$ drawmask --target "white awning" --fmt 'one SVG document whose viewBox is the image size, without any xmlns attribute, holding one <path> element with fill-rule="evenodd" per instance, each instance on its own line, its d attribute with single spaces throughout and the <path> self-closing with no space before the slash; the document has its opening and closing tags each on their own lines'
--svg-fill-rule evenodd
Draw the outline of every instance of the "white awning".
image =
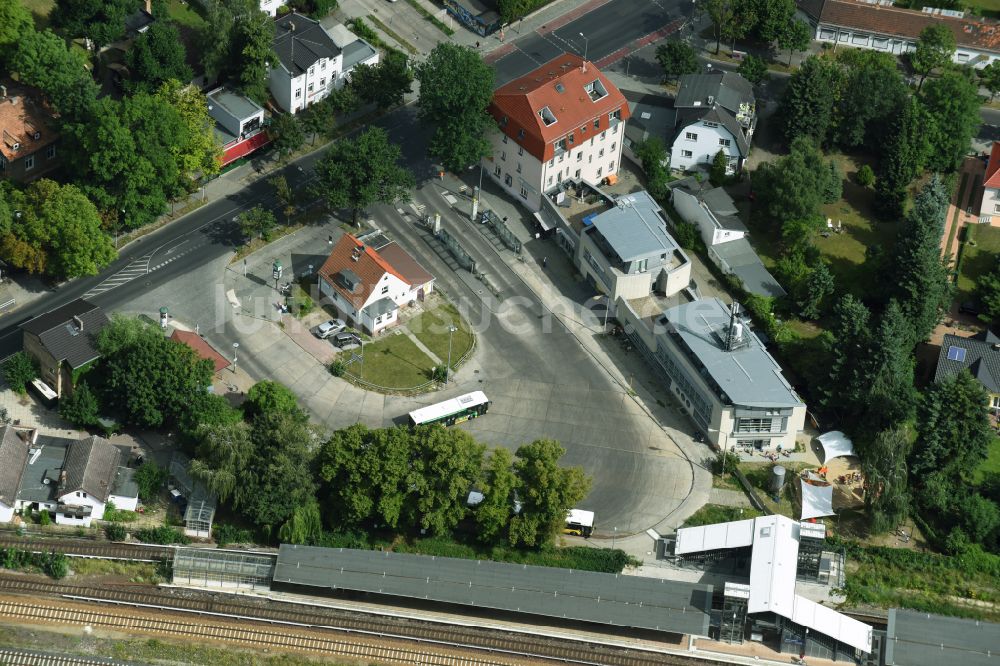
<svg viewBox="0 0 1000 666">
<path fill-rule="evenodd" d="M 832 486 L 816 486 L 808 483 L 804 480 L 800 479 L 801 492 L 802 498 L 802 507 L 801 520 L 807 520 L 811 518 L 816 518 L 824 516 L 834 515 L 832 504 L 833 492 Z"/>
<path fill-rule="evenodd" d="M 794 610 L 791 618 L 795 623 L 813 630 L 868 653 L 872 652 L 872 627 L 829 608 L 816 603 L 803 597 L 796 595 L 794 602 Z"/>
<path fill-rule="evenodd" d="M 754 540 L 751 558 L 750 579 L 750 594 L 747 611 L 753 613 L 770 611 L 789 618 L 793 609 L 799 538 L 799 523 L 781 515 L 760 516 L 754 520 Z"/>
<path fill-rule="evenodd" d="M 824 456 L 823 463 L 825 464 L 830 460 L 837 457 L 848 456 L 855 456 L 852 442 L 842 431 L 832 431 L 816 437 L 824 448 Z"/>
<path fill-rule="evenodd" d="M 678 529 L 674 554 L 679 555 L 722 549 L 745 547 L 753 545 L 753 519 Z"/>
</svg>

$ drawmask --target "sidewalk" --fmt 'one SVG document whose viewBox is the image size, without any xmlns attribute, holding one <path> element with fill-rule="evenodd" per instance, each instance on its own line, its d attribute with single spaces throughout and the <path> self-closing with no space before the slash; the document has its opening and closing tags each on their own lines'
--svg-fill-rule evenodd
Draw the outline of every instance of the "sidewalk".
<svg viewBox="0 0 1000 666">
<path fill-rule="evenodd" d="M 957 260 L 959 250 L 962 227 L 968 224 L 978 222 L 979 212 L 978 208 L 986 164 L 977 157 L 966 157 L 963 162 L 958 173 L 961 183 L 950 202 L 946 216 L 944 233 L 941 240 L 942 254 L 945 259 Z"/>
</svg>

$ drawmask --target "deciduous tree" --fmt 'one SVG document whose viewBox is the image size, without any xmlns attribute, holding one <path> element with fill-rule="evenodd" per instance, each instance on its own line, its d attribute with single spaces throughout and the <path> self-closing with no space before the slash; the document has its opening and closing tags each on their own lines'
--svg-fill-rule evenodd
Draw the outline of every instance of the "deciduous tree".
<svg viewBox="0 0 1000 666">
<path fill-rule="evenodd" d="M 761 58 L 752 54 L 747 54 L 741 62 L 738 69 L 738 73 L 751 83 L 758 86 L 768 78 L 768 70 L 766 62 Z"/>
<path fill-rule="evenodd" d="M 289 156 L 303 146 L 305 139 L 305 135 L 302 125 L 297 116 L 286 113 L 273 115 L 270 131 L 275 149 L 283 156 Z"/>
<path fill-rule="evenodd" d="M 920 98 L 929 115 L 929 122 L 926 130 L 931 148 L 927 163 L 928 168 L 944 172 L 954 171 L 958 167 L 981 123 L 979 112 L 980 101 L 977 86 L 968 76 L 959 71 L 947 70 L 938 77 L 927 82 L 928 88 L 920 94 Z"/>
<path fill-rule="evenodd" d="M 405 94 L 410 93 L 414 76 L 408 58 L 403 52 L 391 51 L 376 66 L 360 65 L 352 71 L 350 85 L 364 101 L 375 104 L 379 109 L 387 109 L 403 104 Z"/>
<path fill-rule="evenodd" d="M 678 40 L 667 40 L 657 47 L 654 57 L 663 69 L 664 79 L 675 80 L 683 75 L 697 72 L 699 68 L 694 49 L 686 43 Z"/>
<path fill-rule="evenodd" d="M 705 0 L 695 5 L 699 10 L 707 15 L 712 24 L 713 32 L 716 41 L 715 54 L 719 53 L 722 38 L 724 33 L 730 30 L 736 19 L 736 4 L 735 0 Z"/>
<path fill-rule="evenodd" d="M 0 65 L 4 64 L 9 57 L 14 53 L 17 44 L 26 36 L 34 31 L 34 23 L 31 13 L 20 0 L 0 0 Z"/>
<path fill-rule="evenodd" d="M 825 57 L 809 56 L 792 75 L 782 98 L 780 107 L 784 122 L 785 139 L 790 142 L 799 137 L 808 137 L 820 144 L 825 144 L 834 125 L 835 109 L 839 101 L 839 93 L 844 75 L 841 67 L 835 60 Z"/>
<path fill-rule="evenodd" d="M 85 37 L 91 40 L 97 48 L 102 47 L 115 41 L 125 34 L 125 18 L 139 9 L 142 5 L 141 0 L 57 0 L 54 8 L 49 17 L 52 26 L 69 38 Z"/>
<path fill-rule="evenodd" d="M 835 141 L 846 149 L 855 149 L 865 145 L 880 146 L 892 122 L 909 96 L 909 92 L 897 67 L 895 58 L 889 54 L 859 49 L 847 49 L 839 54 L 837 59 L 843 71 L 836 109 L 836 124 Z"/>
<path fill-rule="evenodd" d="M 270 240 L 271 234 L 278 224 L 272 211 L 263 207 L 258 205 L 242 213 L 237 216 L 237 222 L 244 237 L 251 239 L 258 237 L 266 242 Z"/>
<path fill-rule="evenodd" d="M 787 26 L 794 18 L 796 8 L 794 0 L 749 0 L 750 10 L 755 18 L 753 26 L 753 33 L 761 42 L 770 43 L 777 41 Z"/>
<path fill-rule="evenodd" d="M 725 182 L 726 178 L 729 161 L 728 156 L 724 149 L 720 149 L 715 155 L 712 162 L 709 178 L 711 183 L 716 186 L 720 186 Z"/>
<path fill-rule="evenodd" d="M 474 516 L 477 527 L 476 532 L 477 538 L 486 543 L 493 543 L 502 538 L 506 539 L 509 533 L 509 527 L 513 514 L 514 496 L 517 480 L 512 468 L 513 455 L 506 449 L 499 447 L 492 451 L 487 461 L 480 483 L 483 499 L 474 509 Z"/>
<path fill-rule="evenodd" d="M 761 165 L 755 173 L 755 188 L 760 201 L 760 206 L 769 219 L 781 227 L 788 221 L 813 220 L 817 215 L 830 179 L 830 172 L 820 152 L 812 140 L 803 136 L 793 139 L 789 155 Z"/>
<path fill-rule="evenodd" d="M 332 209 L 346 208 L 351 210 L 353 222 L 357 222 L 359 213 L 366 207 L 375 203 L 389 203 L 407 199 L 415 182 L 412 174 L 398 163 L 401 157 L 399 146 L 390 142 L 384 129 L 372 127 L 353 139 L 344 139 L 335 143 L 315 166 L 317 184 L 315 190 L 317 196 L 323 197 L 327 206 Z"/>
<path fill-rule="evenodd" d="M 788 49 L 788 64 L 790 67 L 793 52 L 801 52 L 807 49 L 812 38 L 813 32 L 809 23 L 796 19 L 792 19 L 786 24 L 778 34 L 777 41 L 780 48 Z"/>
<path fill-rule="evenodd" d="M 177 30 L 169 21 L 156 21 L 142 34 L 137 37 L 130 48 L 126 53 L 125 60 L 131 75 L 125 86 L 126 90 L 132 93 L 139 91 L 151 93 L 158 89 L 162 84 L 171 79 L 186 85 L 194 75 L 186 62 L 186 50 Z"/>
<path fill-rule="evenodd" d="M 190 189 L 196 177 L 210 177 L 219 173 L 221 166 L 221 150 L 214 133 L 215 121 L 209 114 L 206 96 L 197 87 L 171 80 L 164 83 L 156 93 L 156 98 L 176 111 L 184 128 L 183 141 L 171 148 L 175 156 L 181 176 L 185 178 Z"/>
<path fill-rule="evenodd" d="M 995 322 L 1000 321 L 1000 258 L 997 259 L 992 270 L 984 274 L 977 280 L 976 287 L 976 295 L 983 306 L 985 311 L 985 315 L 980 315 L 989 322 Z"/>
<path fill-rule="evenodd" d="M 514 471 L 517 478 L 517 495 L 521 504 L 521 512 L 512 518 L 510 530 L 510 541 L 513 546 L 521 544 L 531 547 L 540 547 L 547 544 L 564 522 L 568 511 L 586 496 L 591 486 L 591 481 L 580 468 L 563 468 L 557 463 L 566 451 L 556 440 L 542 439 L 520 447 L 515 454 Z"/>
<path fill-rule="evenodd" d="M 950 62 L 956 48 L 956 38 L 950 27 L 942 23 L 935 23 L 924 28 L 920 33 L 915 51 L 911 55 L 910 59 L 913 70 L 921 77 L 917 88 L 919 92 L 926 78 L 933 70 L 941 67 Z"/>
<path fill-rule="evenodd" d="M 55 111 L 59 113 L 64 121 L 91 119 L 91 110 L 97 95 L 97 86 L 93 81 L 87 68 L 87 60 L 80 51 L 67 48 L 65 42 L 50 31 L 46 30 L 41 32 L 30 31 L 22 36 L 8 62 L 11 70 L 18 73 L 20 82 L 40 89 L 46 93 L 49 102 Z"/>
<path fill-rule="evenodd" d="M 199 433 L 200 442 L 190 466 L 191 475 L 202 483 L 223 502 L 230 502 L 235 506 L 243 506 L 252 492 L 255 479 L 250 478 L 250 467 L 253 457 L 256 453 L 249 424 L 240 421 L 229 425 L 216 424 L 203 426 Z"/>
<path fill-rule="evenodd" d="M 864 488 L 865 505 L 873 533 L 881 533 L 895 528 L 907 517 L 909 506 L 906 460 L 909 448 L 909 440 L 905 430 L 898 427 L 877 433 L 870 442 L 860 441 L 859 452 Z"/>
<path fill-rule="evenodd" d="M 448 429 L 437 425 L 417 427 L 412 434 L 414 456 L 411 464 L 410 477 L 410 492 L 412 497 L 404 506 L 405 523 L 438 535 L 444 534 L 456 527 L 467 511 L 465 501 L 469 490 L 478 479 L 482 469 L 485 447 L 477 442 L 465 431 L 458 429 Z"/>
<path fill-rule="evenodd" d="M 289 388 L 278 382 L 270 380 L 265 380 L 255 383 L 247 393 L 243 408 L 247 418 L 253 420 L 260 417 L 275 414 L 286 414 L 296 420 L 304 420 L 308 418 L 298 405 L 296 397 Z"/>
<path fill-rule="evenodd" d="M 977 71 L 980 83 L 984 87 L 990 92 L 990 101 L 992 101 L 997 93 L 1000 92 L 1000 65 L 994 62 L 990 63 L 983 68 Z"/>
<path fill-rule="evenodd" d="M 640 161 L 647 180 L 647 190 L 656 198 L 663 198 L 668 194 L 667 185 L 669 175 L 667 170 L 668 156 L 662 140 L 654 134 L 636 146 L 635 151 L 636 155 Z"/>
<path fill-rule="evenodd" d="M 238 56 L 239 63 L 237 75 L 237 87 L 240 92 L 261 104 L 268 100 L 268 80 L 271 64 L 277 63 L 277 57 L 273 49 L 275 25 L 272 19 L 258 7 L 256 11 L 250 11 L 236 15 L 232 36 L 232 49 Z"/>
<path fill-rule="evenodd" d="M 38 376 L 37 362 L 22 351 L 18 351 L 6 359 L 0 367 L 0 372 L 8 386 L 15 392 L 24 395 L 27 391 L 27 385 Z"/>
</svg>

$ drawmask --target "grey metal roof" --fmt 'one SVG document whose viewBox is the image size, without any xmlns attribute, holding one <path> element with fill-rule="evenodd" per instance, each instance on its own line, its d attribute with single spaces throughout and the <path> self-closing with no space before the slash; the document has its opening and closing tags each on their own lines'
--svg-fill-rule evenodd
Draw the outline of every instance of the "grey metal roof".
<svg viewBox="0 0 1000 666">
<path fill-rule="evenodd" d="M 343 58 L 342 68 L 345 73 L 356 65 L 374 56 L 377 52 L 373 47 L 362 39 L 358 38 L 357 40 L 346 45 L 343 49 Z"/>
<path fill-rule="evenodd" d="M 986 330 L 971 337 L 961 337 L 950 334 L 945 334 L 941 346 L 934 381 L 939 382 L 955 375 L 963 369 L 967 368 L 973 376 L 991 393 L 1000 393 L 1000 349 L 994 345 L 1000 345 L 1000 339 L 990 331 Z M 963 360 L 948 359 L 948 355 L 950 347 L 957 347 L 965 350 Z"/>
<path fill-rule="evenodd" d="M 16 499 L 22 476 L 29 457 L 29 445 L 19 435 L 16 429 L 8 424 L 3 426 L 0 436 L 0 502 L 9 507 L 13 506 Z"/>
<path fill-rule="evenodd" d="M 690 352 L 699 360 L 705 371 L 727 395 L 734 405 L 753 407 L 794 407 L 803 403 L 782 375 L 780 367 L 753 332 L 745 327 L 743 334 L 749 345 L 726 352 L 724 342 L 730 319 L 730 309 L 717 298 L 708 298 L 680 305 L 665 310 L 663 319 L 679 336 Z M 668 332 L 660 332 L 658 336 L 667 336 Z"/>
<path fill-rule="evenodd" d="M 281 544 L 274 575 L 275 582 L 368 592 L 530 614 L 685 634 L 707 635 L 713 586 L 630 576 L 504 563 L 373 551 L 322 548 Z"/>
<path fill-rule="evenodd" d="M 77 300 L 34 318 L 21 325 L 22 330 L 38 336 L 45 348 L 59 361 L 66 361 L 71 368 L 75 369 L 99 357 L 93 343 L 97 334 L 109 321 L 106 315 L 96 306 L 82 299 Z M 79 329 L 74 316 L 83 324 L 83 330 Z"/>
<path fill-rule="evenodd" d="M 622 91 L 628 100 L 630 109 L 630 116 L 625 125 L 625 135 L 636 142 L 644 141 L 651 136 L 660 137 L 665 143 L 671 138 L 676 118 L 676 111 L 669 106 L 667 99 L 661 96 L 648 94 L 635 99 L 627 91 Z"/>
<path fill-rule="evenodd" d="M 665 222 L 659 213 L 662 209 L 645 190 L 618 197 L 615 206 L 597 215 L 593 220 L 593 225 L 623 262 L 628 262 L 652 255 L 672 252 L 679 247 L 667 232 Z"/>
<path fill-rule="evenodd" d="M 888 666 L 940 666 L 948 664 L 957 664 L 963 666 L 997 666 L 1000 662 L 1000 624 L 936 615 L 910 610 L 892 609 L 889 613 L 884 663 Z"/>
<path fill-rule="evenodd" d="M 275 35 L 273 43 L 274 50 L 282 64 L 294 76 L 298 76 L 319 60 L 323 58 L 333 58 L 341 54 L 341 50 L 317 21 L 293 12 L 275 21 Z"/>
<path fill-rule="evenodd" d="M 399 308 L 391 298 L 383 297 L 366 307 L 365 311 L 370 317 L 375 318 L 396 310 Z"/>
<path fill-rule="evenodd" d="M 135 470 L 131 468 L 123 466 L 119 466 L 116 471 L 115 477 L 111 485 L 111 494 L 116 496 L 133 498 L 138 496 L 138 486 L 134 479 Z"/>
<path fill-rule="evenodd" d="M 60 470 L 65 458 L 68 444 L 73 440 L 43 435 L 39 435 L 33 447 L 40 452 L 30 457 L 21 478 L 17 499 L 26 502 L 55 502 Z"/>
<path fill-rule="evenodd" d="M 738 214 L 738 210 L 733 200 L 725 190 L 721 187 L 716 187 L 707 189 L 702 192 L 702 199 L 711 210 L 717 217 L 724 216 L 734 216 Z M 746 228 L 741 221 L 739 223 L 741 230 L 746 231 Z"/>
<path fill-rule="evenodd" d="M 264 111 L 261 106 L 252 100 L 226 88 L 220 88 L 211 92 L 206 96 L 209 104 L 213 107 L 209 114 L 218 119 L 218 115 L 224 115 L 236 122 L 237 126 L 240 122 L 256 116 Z"/>
<path fill-rule="evenodd" d="M 105 439 L 97 436 L 92 436 L 79 440 L 75 440 L 69 445 L 63 465 L 64 479 L 60 485 L 59 491 L 60 495 L 78 491 L 82 491 L 103 501 L 107 501 L 122 456 L 120 450 Z"/>
<path fill-rule="evenodd" d="M 717 105 L 735 115 L 739 113 L 741 104 L 756 103 L 752 85 L 738 73 L 717 70 L 709 73 L 683 75 L 679 79 L 679 88 L 674 103 L 676 109 L 693 108 Z M 709 97 L 713 98 L 712 103 L 708 101 Z"/>
<path fill-rule="evenodd" d="M 697 122 L 705 121 L 718 123 L 724 127 L 732 134 L 743 157 L 747 156 L 749 152 L 749 144 L 736 117 L 725 108 L 716 105 L 712 107 L 686 108 L 678 111 L 677 131 L 674 135 L 674 139 L 689 126 Z"/>
<path fill-rule="evenodd" d="M 785 296 L 786 292 L 766 268 L 749 242 L 745 237 L 711 246 L 711 250 L 719 255 L 730 267 L 735 275 L 741 279 L 746 290 L 757 295 L 777 297 Z"/>
</svg>

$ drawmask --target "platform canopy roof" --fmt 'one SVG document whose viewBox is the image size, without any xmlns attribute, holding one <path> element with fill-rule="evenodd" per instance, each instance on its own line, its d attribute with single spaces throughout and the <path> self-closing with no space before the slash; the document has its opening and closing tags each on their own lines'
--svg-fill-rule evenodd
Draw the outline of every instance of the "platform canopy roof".
<svg viewBox="0 0 1000 666">
<path fill-rule="evenodd" d="M 933 666 L 956 664 L 960 666 L 995 666 L 1000 663 L 1000 624 L 960 618 L 940 616 L 912 610 L 894 609 L 889 611 L 884 664 L 888 666 Z"/>
<path fill-rule="evenodd" d="M 675 555 L 681 555 L 712 550 L 746 547 L 753 545 L 753 519 L 744 520 L 678 529 L 675 550 Z"/>
<path fill-rule="evenodd" d="M 834 515 L 832 504 L 833 492 L 833 488 L 829 485 L 819 486 L 808 483 L 804 479 L 800 479 L 802 502 L 802 510 L 801 519 L 804 520 L 826 516 Z"/>
<path fill-rule="evenodd" d="M 373 593 L 605 624 L 703 636 L 708 634 L 713 586 L 642 577 L 485 561 L 374 551 L 312 547 L 281 544 L 274 576 L 274 582 Z"/>
<path fill-rule="evenodd" d="M 842 431 L 831 431 L 818 436 L 817 439 L 823 447 L 824 451 L 824 464 L 837 457 L 850 456 L 856 456 L 852 442 Z"/>
</svg>

